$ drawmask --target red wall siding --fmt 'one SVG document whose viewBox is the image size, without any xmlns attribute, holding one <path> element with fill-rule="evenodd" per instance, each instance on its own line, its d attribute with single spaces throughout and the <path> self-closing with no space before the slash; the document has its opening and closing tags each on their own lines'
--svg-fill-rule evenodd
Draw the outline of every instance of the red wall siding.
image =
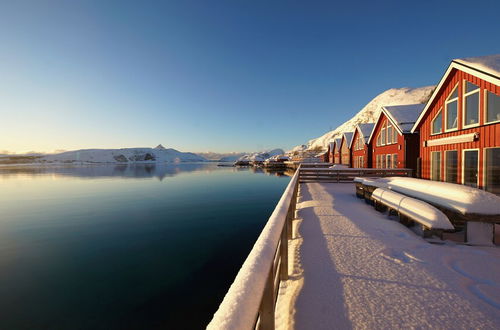
<svg viewBox="0 0 500 330">
<path fill-rule="evenodd" d="M 407 168 L 405 156 L 405 135 L 400 134 L 396 131 L 398 134 L 397 143 L 383 146 L 376 146 L 377 137 L 380 133 L 382 128 L 386 124 L 388 120 L 385 114 L 383 112 L 375 126 L 375 127 L 370 145 L 372 149 L 372 167 L 376 168 L 377 155 L 396 154 L 398 155 L 398 168 Z"/>
<path fill-rule="evenodd" d="M 430 159 L 432 151 L 442 151 L 441 172 L 441 181 L 444 181 L 444 151 L 449 150 L 458 150 L 458 179 L 459 183 L 463 183 L 462 172 L 462 151 L 466 149 L 479 149 L 479 187 L 483 187 L 483 183 L 484 147 L 500 147 L 500 123 L 490 124 L 485 124 L 485 101 L 484 94 L 486 90 L 500 95 L 500 87 L 485 81 L 477 77 L 455 69 L 450 73 L 420 124 L 418 128 L 420 131 L 420 153 L 422 160 L 422 178 L 430 179 Z M 444 107 L 445 101 L 457 83 L 459 91 L 458 106 L 458 130 L 450 132 L 443 133 L 431 136 L 431 122 L 440 109 Z M 462 117 L 463 115 L 463 81 L 466 80 L 480 86 L 480 103 L 479 126 L 471 128 L 463 129 Z M 424 142 L 428 140 L 461 135 L 475 132 L 479 132 L 479 139 L 473 142 L 427 147 L 424 146 Z M 444 111 L 443 114 L 443 124 L 442 131 L 444 132 Z"/>
<path fill-rule="evenodd" d="M 346 141 L 345 137 L 342 137 L 342 140 L 340 145 L 341 155 L 341 159 L 340 157 L 341 164 L 346 165 L 350 167 L 351 165 L 351 153 Z"/>
<path fill-rule="evenodd" d="M 364 148 L 360 150 L 355 150 L 355 141 L 359 138 L 360 134 L 358 129 L 356 129 L 353 138 L 351 153 L 352 153 L 351 159 L 352 161 L 353 167 L 357 165 L 356 161 L 357 157 L 362 156 L 363 156 L 363 163 L 362 167 L 365 168 L 371 167 L 371 160 L 369 150 L 370 150 L 368 145 L 364 143 Z"/>
</svg>

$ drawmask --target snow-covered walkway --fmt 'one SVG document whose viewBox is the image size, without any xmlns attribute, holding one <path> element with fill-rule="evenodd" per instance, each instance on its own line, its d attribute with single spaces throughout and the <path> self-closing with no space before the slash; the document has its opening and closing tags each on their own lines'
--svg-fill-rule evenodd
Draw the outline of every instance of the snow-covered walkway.
<svg viewBox="0 0 500 330">
<path fill-rule="evenodd" d="M 278 328 L 313 329 L 389 329 L 394 328 L 473 329 L 500 329 L 500 247 L 472 247 L 449 242 L 444 245 L 430 244 L 397 222 L 390 220 L 356 197 L 354 184 L 308 183 L 300 186 L 298 213 L 299 220 L 295 220 L 294 237 L 290 245 L 290 279 L 282 284 L 277 307 L 276 324 Z"/>
</svg>

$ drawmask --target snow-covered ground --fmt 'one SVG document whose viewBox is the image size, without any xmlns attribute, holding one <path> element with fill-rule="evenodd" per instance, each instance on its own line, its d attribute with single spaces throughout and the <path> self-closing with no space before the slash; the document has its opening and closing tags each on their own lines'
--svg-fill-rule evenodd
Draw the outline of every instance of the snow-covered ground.
<svg viewBox="0 0 500 330">
<path fill-rule="evenodd" d="M 154 148 L 134 148 L 112 149 L 85 149 L 65 152 L 56 154 L 46 155 L 38 159 L 37 162 L 48 163 L 131 163 L 144 162 L 167 163 L 192 162 L 206 161 L 206 159 L 193 153 L 186 152 L 182 152 L 169 148 L 164 148 L 161 144 Z"/>
<path fill-rule="evenodd" d="M 239 158 L 238 159 L 237 161 L 249 162 L 254 161 L 264 161 L 267 159 L 277 155 L 281 155 L 285 153 L 283 149 L 279 149 L 268 150 L 270 151 L 257 152 L 245 155 Z"/>
<path fill-rule="evenodd" d="M 341 125 L 334 130 L 329 132 L 318 138 L 310 140 L 306 146 L 297 146 L 291 150 L 299 152 L 307 149 L 312 149 L 321 148 L 325 150 L 332 139 L 341 137 L 344 132 L 353 132 L 357 124 L 364 123 L 374 123 L 381 111 L 381 106 L 404 105 L 427 102 L 431 95 L 435 87 L 436 86 L 425 86 L 427 87 L 413 88 L 396 88 L 390 89 L 380 94 L 373 99 L 355 115 L 352 118 Z"/>
<path fill-rule="evenodd" d="M 276 322 L 277 328 L 314 329 L 391 329 L 395 328 L 440 329 L 500 329 L 500 247 L 473 247 L 446 241 L 443 245 L 430 244 L 399 223 L 390 219 L 355 197 L 354 184 L 301 183 L 298 208 L 298 218 L 295 222 L 294 239 L 290 241 L 289 259 L 291 263 L 289 268 L 290 280 L 282 282 L 277 307 Z"/>
</svg>

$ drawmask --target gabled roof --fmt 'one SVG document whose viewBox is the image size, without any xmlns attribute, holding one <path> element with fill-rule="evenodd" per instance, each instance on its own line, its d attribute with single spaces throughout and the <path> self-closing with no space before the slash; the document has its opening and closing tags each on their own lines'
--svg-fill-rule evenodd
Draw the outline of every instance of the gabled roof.
<svg viewBox="0 0 500 330">
<path fill-rule="evenodd" d="M 446 71 L 417 120 L 414 125 L 411 131 L 413 133 L 418 127 L 424 116 L 435 100 L 443 85 L 447 78 L 454 69 L 456 69 L 475 76 L 490 83 L 500 86 L 500 54 L 467 58 L 461 59 L 456 59 L 452 60 Z"/>
<path fill-rule="evenodd" d="M 345 139 L 347 143 L 349 149 L 351 148 L 352 138 L 354 134 L 354 132 L 344 132 L 343 135 L 343 139 Z"/>
<path fill-rule="evenodd" d="M 341 138 L 337 138 L 334 140 L 335 146 L 335 150 L 339 150 L 339 149 L 341 142 Z"/>
<path fill-rule="evenodd" d="M 365 142 L 366 145 L 372 133 L 375 126 L 375 123 L 363 123 L 357 125 L 356 128 L 361 136 L 364 138 Z"/>
<path fill-rule="evenodd" d="M 401 134 L 406 133 L 410 133 L 413 126 L 420 115 L 426 104 L 412 104 L 410 105 L 386 106 L 382 107 L 382 111 L 386 113 L 386 114 Z"/>
</svg>

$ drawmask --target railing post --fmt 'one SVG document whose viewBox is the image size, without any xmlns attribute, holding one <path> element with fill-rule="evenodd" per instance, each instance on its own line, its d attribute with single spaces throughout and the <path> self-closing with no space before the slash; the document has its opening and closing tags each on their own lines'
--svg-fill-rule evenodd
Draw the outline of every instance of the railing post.
<svg viewBox="0 0 500 330">
<path fill-rule="evenodd" d="M 280 273 L 280 280 L 288 280 L 288 227 L 291 227 L 291 222 L 290 211 L 289 211 L 285 220 L 284 228 L 283 229 L 281 235 L 280 256 L 281 260 Z"/>
<path fill-rule="evenodd" d="M 273 330 L 275 327 L 275 310 L 274 287 L 274 278 L 273 267 L 272 265 L 267 278 L 266 285 L 264 290 L 259 312 L 260 317 L 259 324 L 259 329 L 264 330 Z"/>
</svg>

